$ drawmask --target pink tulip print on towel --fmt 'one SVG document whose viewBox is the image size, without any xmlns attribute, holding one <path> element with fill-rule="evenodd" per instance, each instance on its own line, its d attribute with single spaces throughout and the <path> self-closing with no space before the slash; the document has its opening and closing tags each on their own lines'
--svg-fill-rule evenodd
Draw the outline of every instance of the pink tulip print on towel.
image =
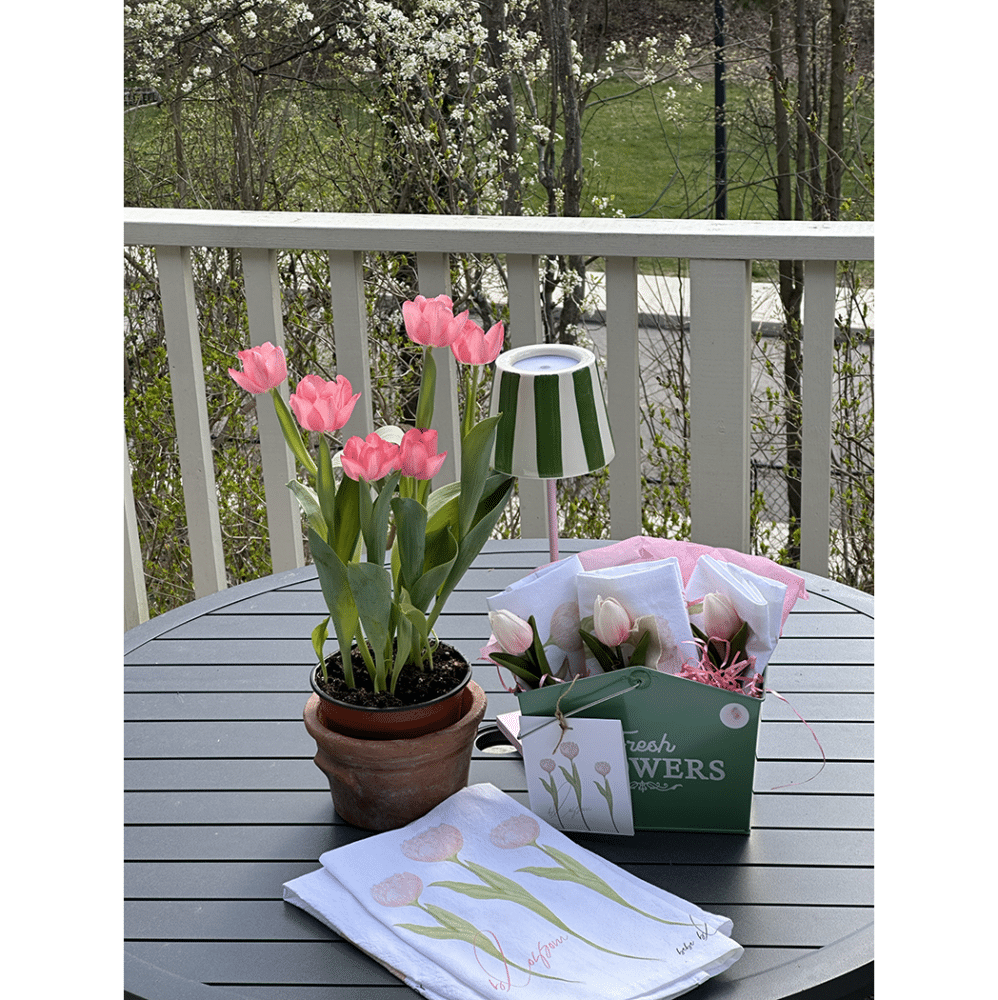
<svg viewBox="0 0 998 1000">
<path fill-rule="evenodd" d="M 414 989 L 433 1000 L 473 1000 L 506 992 L 546 1000 L 594 1000 L 673 997 L 725 970 L 742 955 L 742 948 L 729 937 L 732 922 L 646 883 L 579 846 L 490 784 L 465 788 L 409 827 L 373 836 L 322 855 L 322 869 L 285 884 L 285 899 L 311 913 L 381 962 Z"/>
</svg>

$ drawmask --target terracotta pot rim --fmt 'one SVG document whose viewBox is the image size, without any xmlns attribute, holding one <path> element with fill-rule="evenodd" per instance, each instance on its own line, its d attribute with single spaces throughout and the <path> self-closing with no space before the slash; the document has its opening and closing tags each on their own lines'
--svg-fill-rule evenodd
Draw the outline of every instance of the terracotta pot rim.
<svg viewBox="0 0 998 1000">
<path fill-rule="evenodd" d="M 447 727 L 412 737 L 386 738 L 379 737 L 371 739 L 355 737 L 331 728 L 324 723 L 319 713 L 319 697 L 315 692 L 309 697 L 303 712 L 305 726 L 312 737 L 316 737 L 315 729 L 333 743 L 362 753 L 373 744 L 395 743 L 406 747 L 410 756 L 414 745 L 418 744 L 422 750 L 435 753 L 435 744 L 444 744 L 454 732 L 467 728 L 473 728 L 476 735 L 487 705 L 487 697 L 483 689 L 472 680 L 462 690 L 462 697 L 466 691 L 468 696 L 467 707 L 456 721 Z"/>
<path fill-rule="evenodd" d="M 338 699 L 324 691 L 317 683 L 317 679 L 320 669 L 318 663 L 312 670 L 310 676 L 310 684 L 314 692 L 322 700 L 351 711 L 361 713 L 370 713 L 371 717 L 389 715 L 397 713 L 410 713 L 419 709 L 437 704 L 453 696 L 463 690 L 472 680 L 473 672 L 471 664 L 466 661 L 467 665 L 466 673 L 460 681 L 452 688 L 435 698 L 408 705 L 381 707 L 374 707 L 356 704 Z"/>
</svg>

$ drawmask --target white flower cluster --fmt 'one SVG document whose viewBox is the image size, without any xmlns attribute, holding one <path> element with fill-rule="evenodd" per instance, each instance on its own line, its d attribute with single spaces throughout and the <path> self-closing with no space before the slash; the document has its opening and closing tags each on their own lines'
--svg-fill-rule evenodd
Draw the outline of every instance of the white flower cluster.
<svg viewBox="0 0 998 1000">
<path fill-rule="evenodd" d="M 292 31 L 307 27 L 314 19 L 312 11 L 302 0 L 139 0 L 124 5 L 126 49 L 132 58 L 135 76 L 140 81 L 167 93 L 173 85 L 182 93 L 188 92 L 197 80 L 211 76 L 218 70 L 218 62 L 229 57 L 247 41 L 279 40 Z"/>
</svg>

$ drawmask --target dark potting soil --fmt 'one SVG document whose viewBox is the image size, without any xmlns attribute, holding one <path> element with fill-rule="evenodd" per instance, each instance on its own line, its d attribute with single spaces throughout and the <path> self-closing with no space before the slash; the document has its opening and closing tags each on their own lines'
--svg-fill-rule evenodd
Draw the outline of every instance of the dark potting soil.
<svg viewBox="0 0 998 1000">
<path fill-rule="evenodd" d="M 411 665 L 404 667 L 399 675 L 394 693 L 375 693 L 365 662 L 355 646 L 351 659 L 356 688 L 347 687 L 339 652 L 326 659 L 328 680 L 324 680 L 320 671 L 317 680 L 319 685 L 326 693 L 340 701 L 365 708 L 406 707 L 433 700 L 453 690 L 465 676 L 468 669 L 468 663 L 455 648 L 441 642 L 434 651 L 432 667 L 422 671 Z"/>
</svg>

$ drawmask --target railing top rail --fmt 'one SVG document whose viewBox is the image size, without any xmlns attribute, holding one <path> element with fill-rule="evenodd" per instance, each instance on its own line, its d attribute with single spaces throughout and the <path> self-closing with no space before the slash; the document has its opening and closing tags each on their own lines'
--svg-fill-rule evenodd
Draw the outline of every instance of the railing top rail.
<svg viewBox="0 0 998 1000">
<path fill-rule="evenodd" d="M 434 251 L 464 253 L 579 254 L 590 256 L 630 256 L 717 259 L 873 260 L 874 253 L 874 224 L 870 222 L 800 222 L 672 219 L 564 218 L 525 216 L 467 216 L 268 212 L 125 208 L 124 244 L 129 245 L 251 247 L 336 250 Z"/>
</svg>

